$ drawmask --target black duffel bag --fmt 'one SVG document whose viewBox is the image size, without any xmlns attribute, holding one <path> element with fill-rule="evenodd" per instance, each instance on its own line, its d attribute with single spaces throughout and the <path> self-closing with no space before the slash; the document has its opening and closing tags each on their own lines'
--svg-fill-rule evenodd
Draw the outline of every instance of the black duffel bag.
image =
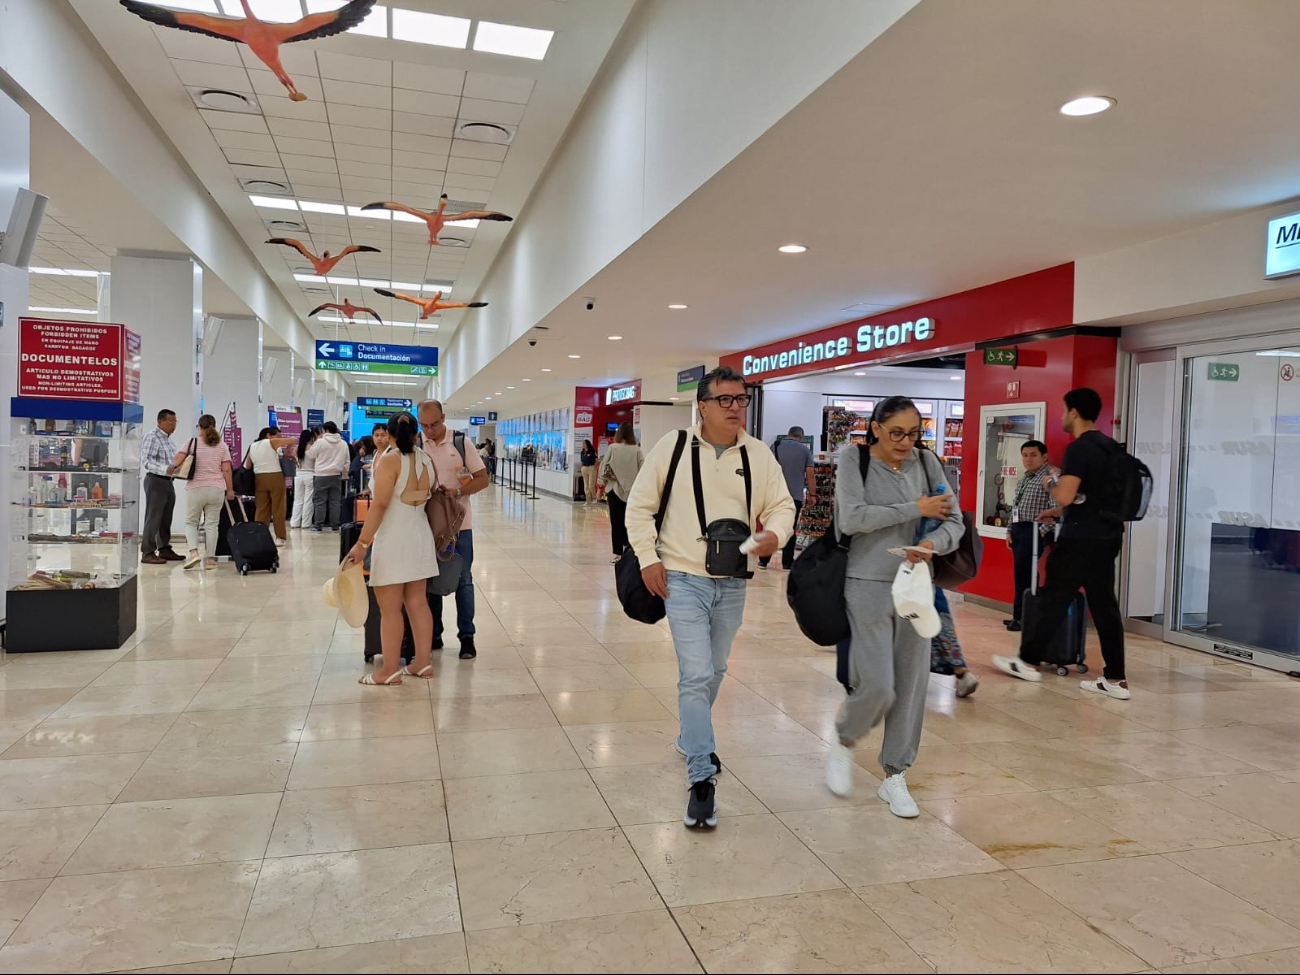
<svg viewBox="0 0 1300 975">
<path fill-rule="evenodd" d="M 615 565 L 616 591 L 625 614 L 631 619 L 648 624 L 655 624 L 666 616 L 664 599 L 649 592 L 645 585 L 639 560 L 634 550 L 629 546 L 624 551 Z M 657 534 L 662 525 L 676 474 L 686 442 L 687 431 L 680 429 L 654 521 Z"/>
</svg>

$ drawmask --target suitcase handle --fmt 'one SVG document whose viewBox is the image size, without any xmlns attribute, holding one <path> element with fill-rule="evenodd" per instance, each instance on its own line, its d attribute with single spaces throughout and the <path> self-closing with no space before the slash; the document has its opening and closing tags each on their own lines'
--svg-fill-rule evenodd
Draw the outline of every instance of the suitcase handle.
<svg viewBox="0 0 1300 975">
<path fill-rule="evenodd" d="M 237 506 L 242 516 L 242 520 L 236 520 L 233 512 L 231 511 L 229 499 L 225 499 L 224 503 L 228 517 L 232 525 L 240 523 L 248 523 L 248 519 L 247 514 L 243 507 L 242 500 L 238 506 Z"/>
<path fill-rule="evenodd" d="M 1036 520 L 1033 524 L 1032 541 L 1032 553 L 1033 571 L 1031 577 L 1030 595 L 1036 596 L 1038 591 L 1039 567 L 1039 542 L 1042 532 L 1039 524 Z M 1058 521 L 1054 527 L 1054 540 L 1059 537 L 1061 525 Z"/>
</svg>

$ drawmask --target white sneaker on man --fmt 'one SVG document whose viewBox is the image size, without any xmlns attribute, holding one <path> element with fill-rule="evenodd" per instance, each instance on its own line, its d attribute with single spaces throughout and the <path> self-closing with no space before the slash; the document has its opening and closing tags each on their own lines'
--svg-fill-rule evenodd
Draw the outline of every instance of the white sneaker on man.
<svg viewBox="0 0 1300 975">
<path fill-rule="evenodd" d="M 920 811 L 915 801 L 911 796 L 905 780 L 905 772 L 900 774 L 887 776 L 880 786 L 877 794 L 880 799 L 888 804 L 891 812 L 901 818 L 916 818 Z"/>
<path fill-rule="evenodd" d="M 1112 682 L 1107 682 L 1103 676 L 1092 680 L 1081 681 L 1081 689 L 1085 691 L 1100 694 L 1118 700 L 1131 700 L 1131 694 L 1126 681 Z"/>
<path fill-rule="evenodd" d="M 999 670 L 1011 676 L 1031 682 L 1041 682 L 1043 674 L 1036 668 L 1026 663 L 1018 657 L 1011 657 L 999 655 L 993 655 L 991 659 L 994 666 Z"/>
<path fill-rule="evenodd" d="M 853 749 L 837 741 L 832 744 L 828 759 L 826 774 L 827 786 L 832 793 L 840 797 L 846 797 L 852 794 L 855 763 Z"/>
</svg>

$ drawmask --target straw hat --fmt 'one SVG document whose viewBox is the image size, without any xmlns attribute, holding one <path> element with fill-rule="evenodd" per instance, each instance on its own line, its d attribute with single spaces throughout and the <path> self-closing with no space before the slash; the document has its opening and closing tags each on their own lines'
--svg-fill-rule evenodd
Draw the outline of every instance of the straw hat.
<svg viewBox="0 0 1300 975">
<path fill-rule="evenodd" d="M 324 600 L 328 606 L 339 610 L 347 623 L 354 628 L 362 627 L 366 622 L 369 611 L 369 602 L 361 565 L 344 560 L 340 565 L 334 577 L 324 584 L 323 591 Z"/>
</svg>

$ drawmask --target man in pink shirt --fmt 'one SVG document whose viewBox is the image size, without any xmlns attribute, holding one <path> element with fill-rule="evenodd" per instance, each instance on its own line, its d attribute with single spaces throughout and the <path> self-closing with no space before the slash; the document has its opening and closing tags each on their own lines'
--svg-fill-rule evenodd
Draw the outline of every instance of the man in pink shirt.
<svg viewBox="0 0 1300 975">
<path fill-rule="evenodd" d="M 418 417 L 422 432 L 422 447 L 434 464 L 440 489 L 461 501 L 465 514 L 456 548 L 463 561 L 461 580 L 456 593 L 457 620 L 461 659 L 472 659 L 476 657 L 474 616 L 475 608 L 472 572 L 473 554 L 472 517 L 469 496 L 489 487 L 489 480 L 484 461 L 472 447 L 466 449 L 465 435 L 452 432 L 446 425 L 442 404 L 437 400 L 425 400 L 418 405 Z M 443 648 L 442 596 L 434 596 L 432 605 L 435 627 L 433 649 Z"/>
</svg>

